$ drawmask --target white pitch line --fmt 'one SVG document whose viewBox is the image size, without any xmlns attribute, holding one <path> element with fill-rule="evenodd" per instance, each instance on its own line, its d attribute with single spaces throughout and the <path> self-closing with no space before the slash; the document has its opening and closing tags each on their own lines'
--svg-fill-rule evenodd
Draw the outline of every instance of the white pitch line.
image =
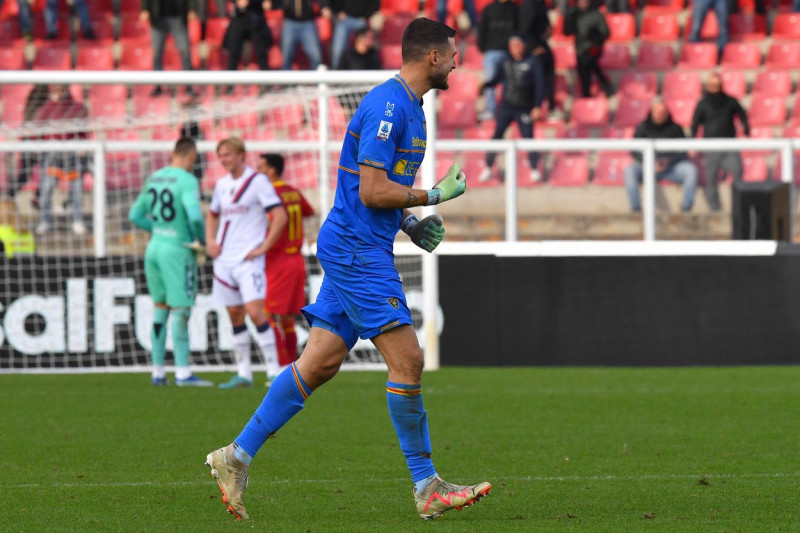
<svg viewBox="0 0 800 533">
<path fill-rule="evenodd" d="M 646 480 L 651 481 L 707 479 L 743 479 L 766 478 L 800 478 L 800 472 L 779 473 L 773 473 L 712 474 L 669 474 L 635 475 L 623 476 L 615 475 L 577 476 L 529 476 L 493 477 L 489 476 L 494 483 L 503 482 L 576 482 L 601 481 L 629 481 Z M 49 488 L 94 488 L 168 486 L 192 486 L 207 485 L 214 487 L 213 479 L 206 481 L 199 480 L 193 481 L 157 482 L 144 481 L 140 482 L 78 483 L 56 483 L 48 484 L 34 483 L 12 484 L 0 484 L 0 489 Z M 352 480 L 334 479 L 280 479 L 261 482 L 265 484 L 290 484 L 294 483 L 309 484 L 342 484 L 352 482 Z M 408 478 L 381 479 L 371 478 L 362 481 L 371 482 L 406 482 Z"/>
</svg>

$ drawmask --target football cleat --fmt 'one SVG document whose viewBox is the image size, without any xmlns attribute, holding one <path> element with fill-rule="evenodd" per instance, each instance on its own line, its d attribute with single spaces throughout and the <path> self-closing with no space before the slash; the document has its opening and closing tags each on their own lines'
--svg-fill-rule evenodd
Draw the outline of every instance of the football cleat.
<svg viewBox="0 0 800 533">
<path fill-rule="evenodd" d="M 248 515 L 242 501 L 243 492 L 247 486 L 248 480 L 247 469 L 239 466 L 232 461 L 229 461 L 224 447 L 207 454 L 205 465 L 211 467 L 211 474 L 217 481 L 223 496 L 221 501 L 227 505 L 227 511 L 235 516 L 236 520 L 249 519 Z"/>
<path fill-rule="evenodd" d="M 235 374 L 229 381 L 220 384 L 219 388 L 225 389 L 238 388 L 247 388 L 252 386 L 252 381 L 241 377 Z"/>
<path fill-rule="evenodd" d="M 179 387 L 213 387 L 214 383 L 210 381 L 199 378 L 196 376 L 192 375 L 185 379 L 177 379 L 176 377 L 175 384 Z"/>
<path fill-rule="evenodd" d="M 471 486 L 463 486 L 451 484 L 437 477 L 437 479 L 431 482 L 425 490 L 420 493 L 414 492 L 416 506 L 421 518 L 429 520 L 439 517 L 445 512 L 454 509 L 460 510 L 465 507 L 471 506 L 483 497 L 489 494 L 492 487 L 490 483 L 484 482 Z"/>
<path fill-rule="evenodd" d="M 169 381 L 164 377 L 159 378 L 155 377 L 151 377 L 151 385 L 154 386 L 167 386 L 169 385 Z"/>
</svg>

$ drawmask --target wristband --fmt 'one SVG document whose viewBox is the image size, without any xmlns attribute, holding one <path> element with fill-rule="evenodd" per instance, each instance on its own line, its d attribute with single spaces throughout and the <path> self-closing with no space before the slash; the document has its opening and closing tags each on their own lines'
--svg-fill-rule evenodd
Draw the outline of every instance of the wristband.
<svg viewBox="0 0 800 533">
<path fill-rule="evenodd" d="M 440 203 L 442 198 L 442 190 L 435 188 L 434 189 L 427 191 L 428 196 L 428 200 L 426 204 L 428 206 L 432 205 L 436 205 Z"/>
<path fill-rule="evenodd" d="M 420 220 L 412 213 L 407 216 L 401 223 L 401 230 L 409 236 L 411 230 Z"/>
</svg>

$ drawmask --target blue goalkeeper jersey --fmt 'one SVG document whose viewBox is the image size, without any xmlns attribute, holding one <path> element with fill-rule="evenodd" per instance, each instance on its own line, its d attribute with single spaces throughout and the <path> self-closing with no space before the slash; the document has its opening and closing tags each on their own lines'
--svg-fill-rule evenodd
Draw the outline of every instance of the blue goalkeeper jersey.
<svg viewBox="0 0 800 533">
<path fill-rule="evenodd" d="M 322 259 L 343 264 L 351 264 L 354 257 L 370 253 L 393 254 L 393 242 L 401 222 L 403 209 L 378 209 L 365 207 L 359 197 L 359 163 L 386 170 L 388 179 L 411 188 L 424 155 L 426 146 L 425 118 L 421 102 L 410 89 L 404 80 L 398 75 L 371 90 L 362 100 L 348 127 L 341 153 L 338 169 L 338 181 L 333 208 L 321 228 L 318 239 L 317 256 Z"/>
</svg>

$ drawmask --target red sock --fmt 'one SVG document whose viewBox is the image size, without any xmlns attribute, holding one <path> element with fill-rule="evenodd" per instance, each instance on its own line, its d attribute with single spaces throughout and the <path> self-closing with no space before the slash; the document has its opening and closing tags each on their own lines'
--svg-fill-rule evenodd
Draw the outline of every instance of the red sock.
<svg viewBox="0 0 800 533">
<path fill-rule="evenodd" d="M 275 333 L 276 345 L 278 356 L 278 364 L 281 366 L 285 366 L 294 361 L 288 359 L 286 341 L 286 337 L 281 324 L 275 320 L 275 316 L 270 314 L 268 318 L 269 323 Z"/>
<path fill-rule="evenodd" d="M 297 337 L 295 329 L 295 318 L 290 316 L 288 317 L 282 317 L 281 325 L 285 338 L 285 348 L 287 357 L 291 360 L 286 364 L 290 364 L 296 360 L 297 360 Z"/>
</svg>

